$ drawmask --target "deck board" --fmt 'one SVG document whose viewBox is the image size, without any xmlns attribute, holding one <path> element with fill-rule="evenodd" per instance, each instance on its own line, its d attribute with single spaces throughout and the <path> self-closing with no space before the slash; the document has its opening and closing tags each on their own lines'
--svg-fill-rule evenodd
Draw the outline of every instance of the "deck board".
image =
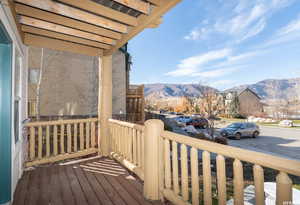
<svg viewBox="0 0 300 205">
<path fill-rule="evenodd" d="M 146 201 L 143 196 L 143 186 L 141 182 L 133 176 L 123 167 L 120 164 L 113 160 L 105 158 L 101 158 L 75 164 L 61 165 L 51 165 L 39 167 L 29 171 L 25 171 L 17 186 L 14 196 L 14 200 L 13 205 L 50 205 L 67 205 L 71 204 L 78 205 L 144 205 L 161 204 L 163 203 Z"/>
</svg>

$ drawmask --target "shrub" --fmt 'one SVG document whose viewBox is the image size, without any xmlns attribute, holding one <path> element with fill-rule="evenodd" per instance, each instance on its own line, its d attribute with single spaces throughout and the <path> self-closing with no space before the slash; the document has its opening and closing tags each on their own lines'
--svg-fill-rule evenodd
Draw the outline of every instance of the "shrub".
<svg viewBox="0 0 300 205">
<path fill-rule="evenodd" d="M 215 137 L 214 140 L 215 142 L 220 144 L 227 145 L 228 145 L 228 143 L 227 138 L 219 136 L 217 137 Z"/>
<path fill-rule="evenodd" d="M 234 118 L 241 119 L 246 119 L 247 117 L 241 114 L 235 114 L 231 116 Z"/>
<path fill-rule="evenodd" d="M 171 131 L 172 133 L 173 129 L 169 124 L 164 122 L 164 127 L 166 131 Z"/>
</svg>

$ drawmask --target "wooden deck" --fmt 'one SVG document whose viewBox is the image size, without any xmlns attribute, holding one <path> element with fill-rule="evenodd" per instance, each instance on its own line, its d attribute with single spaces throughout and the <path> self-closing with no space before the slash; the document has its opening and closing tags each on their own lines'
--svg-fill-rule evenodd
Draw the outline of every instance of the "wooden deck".
<svg viewBox="0 0 300 205">
<path fill-rule="evenodd" d="M 102 158 L 81 163 L 64 165 L 54 165 L 39 167 L 33 170 L 24 172 L 23 176 L 19 182 L 14 197 L 14 205 L 86 205 L 142 205 L 163 204 L 160 202 L 150 202 L 145 200 L 143 196 L 143 186 L 140 181 L 128 173 L 126 169 L 113 160 L 106 158 Z"/>
</svg>

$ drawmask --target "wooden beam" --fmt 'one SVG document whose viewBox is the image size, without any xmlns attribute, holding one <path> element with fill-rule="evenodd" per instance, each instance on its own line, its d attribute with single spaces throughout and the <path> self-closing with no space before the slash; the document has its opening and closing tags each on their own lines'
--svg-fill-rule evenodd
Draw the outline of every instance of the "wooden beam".
<svg viewBox="0 0 300 205">
<path fill-rule="evenodd" d="M 150 24 L 169 10 L 181 1 L 182 0 L 165 0 L 159 7 L 155 7 L 149 16 L 143 15 L 141 15 L 138 19 L 138 26 L 134 27 L 128 34 L 123 35 L 122 39 L 118 41 L 116 45 L 109 50 L 104 51 L 104 55 L 110 55 L 115 52 L 115 51 L 121 47 L 127 42 L 146 28 L 147 28 L 149 24 Z"/>
<path fill-rule="evenodd" d="M 149 14 L 150 10 L 150 4 L 146 2 L 139 0 L 114 0 L 114 1 L 126 6 L 133 9 L 141 12 L 145 14 Z"/>
<path fill-rule="evenodd" d="M 103 54 L 103 50 L 101 49 L 96 48 L 82 45 L 78 44 L 50 38 L 25 33 L 24 39 L 24 43 L 29 46 L 41 47 L 62 51 L 64 51 L 76 53 L 84 55 L 93 56 L 102 56 Z"/>
<path fill-rule="evenodd" d="M 110 8 L 102 5 L 93 1 L 89 0 L 75 0 L 77 1 L 71 0 L 57 0 L 60 2 L 79 8 L 108 18 L 115 20 L 119 22 L 124 23 L 131 26 L 136 26 L 137 24 L 137 18 L 129 15 Z"/>
<path fill-rule="evenodd" d="M 157 19 L 152 22 L 148 25 L 148 28 L 155 28 L 159 27 L 159 25 L 163 22 L 163 18 L 161 17 Z"/>
<path fill-rule="evenodd" d="M 21 27 L 18 21 L 17 14 L 15 8 L 15 2 L 12 0 L 7 0 L 8 5 L 13 16 L 18 32 L 22 41 L 24 41 L 24 35 L 22 31 L 21 32 Z"/>
<path fill-rule="evenodd" d="M 59 25 L 44 21 L 32 18 L 31 17 L 21 16 L 20 19 L 20 23 L 22 24 L 52 31 L 65 34 L 82 38 L 99 42 L 113 45 L 117 42 L 116 41 L 112 39 L 105 37 L 100 36 L 71 28 Z"/>
<path fill-rule="evenodd" d="M 163 0 L 146 0 L 152 4 L 156 5 L 157 6 L 161 5 L 161 1 Z"/>
<path fill-rule="evenodd" d="M 34 7 L 47 11 L 62 15 L 63 16 L 69 17 L 77 20 L 92 24 L 105 28 L 113 30 L 122 33 L 127 33 L 128 29 L 126 25 L 110 20 L 106 18 L 102 17 L 83 11 L 79 9 L 75 8 L 50 0 L 16 0 L 17 2 L 25 4 Z"/>
<path fill-rule="evenodd" d="M 61 40 L 63 40 L 76 43 L 94 47 L 97 47 L 103 49 L 109 49 L 110 47 L 109 45 L 93 41 L 80 38 L 63 34 L 55 32 L 42 29 L 24 25 L 22 25 L 21 28 L 23 32 L 28 33 L 44 36 Z"/>
<path fill-rule="evenodd" d="M 121 34 L 119 33 L 93 25 L 79 21 L 66 17 L 52 13 L 35 8 L 27 6 L 22 4 L 16 3 L 15 6 L 17 13 L 23 15 L 43 20 L 57 24 L 70 27 L 73 28 L 103 36 L 115 39 L 119 39 L 121 38 Z"/>
</svg>

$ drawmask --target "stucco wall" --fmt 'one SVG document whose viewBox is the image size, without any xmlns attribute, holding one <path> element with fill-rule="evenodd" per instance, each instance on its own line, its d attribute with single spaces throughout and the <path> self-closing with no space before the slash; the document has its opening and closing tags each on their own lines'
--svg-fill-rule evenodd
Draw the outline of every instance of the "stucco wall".
<svg viewBox="0 0 300 205">
<path fill-rule="evenodd" d="M 117 51 L 113 56 L 112 77 L 113 75 L 113 114 L 121 114 L 121 113 L 125 114 L 126 112 L 126 61 L 125 56 L 121 51 Z"/>
<path fill-rule="evenodd" d="M 40 102 L 41 109 L 39 114 L 43 116 L 64 115 L 93 115 L 97 114 L 98 104 L 98 74 L 99 62 L 98 57 L 94 57 L 48 49 L 44 49 L 43 65 Z M 119 51 L 113 55 L 113 113 L 119 113 L 121 109 L 124 113 L 126 110 L 126 84 L 125 59 L 124 54 Z M 41 48 L 31 47 L 29 49 L 29 68 L 38 70 L 41 66 Z M 29 84 L 29 99 L 36 100 L 36 84 Z"/>
</svg>

